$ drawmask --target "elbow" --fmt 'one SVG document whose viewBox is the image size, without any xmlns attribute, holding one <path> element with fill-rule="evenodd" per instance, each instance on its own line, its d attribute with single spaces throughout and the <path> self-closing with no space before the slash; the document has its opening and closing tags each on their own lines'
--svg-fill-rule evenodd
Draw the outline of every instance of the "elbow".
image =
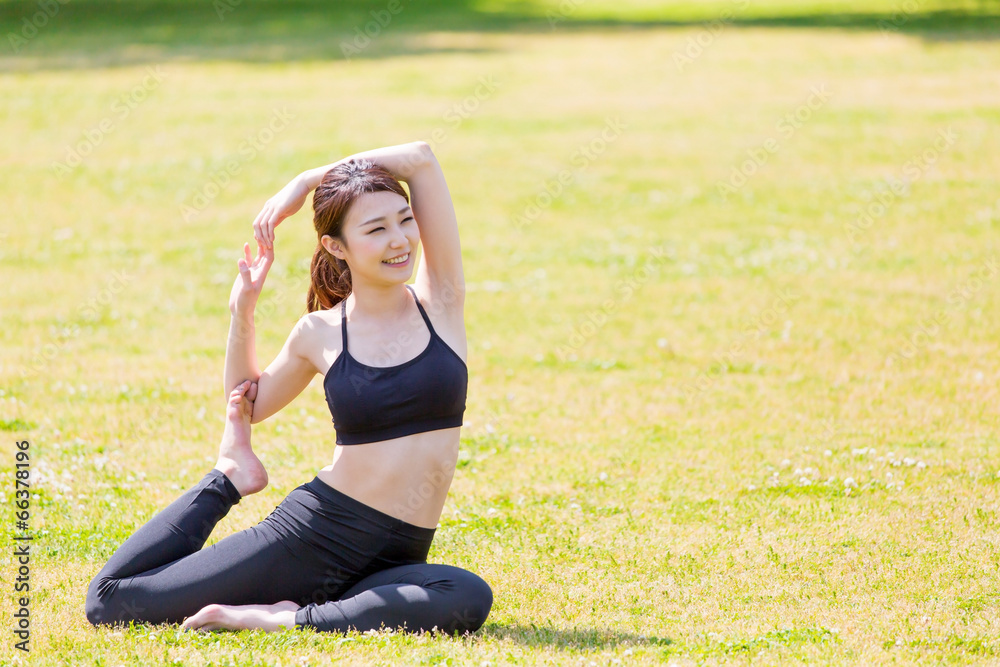
<svg viewBox="0 0 1000 667">
<path fill-rule="evenodd" d="M 436 160 L 436 157 L 429 143 L 422 140 L 412 142 L 416 150 L 416 160 L 417 166 L 422 166 L 430 164 Z"/>
</svg>

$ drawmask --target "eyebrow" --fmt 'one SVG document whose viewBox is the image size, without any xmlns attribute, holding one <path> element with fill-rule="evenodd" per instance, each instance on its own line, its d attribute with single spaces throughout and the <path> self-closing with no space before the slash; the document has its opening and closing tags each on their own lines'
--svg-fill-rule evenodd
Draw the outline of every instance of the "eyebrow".
<svg viewBox="0 0 1000 667">
<path fill-rule="evenodd" d="M 385 216 L 381 216 L 374 218 L 364 222 L 359 226 L 363 227 L 372 223 L 385 220 Z M 398 216 L 410 210 L 410 206 L 407 206 L 397 212 Z"/>
</svg>

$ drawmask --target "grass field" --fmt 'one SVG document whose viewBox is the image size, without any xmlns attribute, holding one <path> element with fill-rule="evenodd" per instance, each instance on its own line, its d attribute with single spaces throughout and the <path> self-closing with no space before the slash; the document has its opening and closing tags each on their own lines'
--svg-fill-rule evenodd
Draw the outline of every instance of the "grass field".
<svg viewBox="0 0 1000 667">
<path fill-rule="evenodd" d="M 8 213 L 0 225 L 0 426 L 5 434 L 0 663 L 122 665 L 823 663 L 827 664 L 1000 663 L 1000 442 L 1000 263 L 1000 3 L 923 0 L 694 2 L 490 0 L 460 3 L 191 2 L 106 3 L 73 0 L 66 5 L 0 2 L 0 191 Z M 475 637 L 178 632 L 177 625 L 96 631 L 83 616 L 86 585 L 119 544 L 213 465 L 221 432 L 227 300 L 240 250 L 261 205 L 296 173 L 355 152 L 420 139 L 431 142 L 449 180 L 460 222 L 466 279 L 470 385 L 460 464 L 430 558 L 468 568 L 490 581 L 496 598 L 488 623 Z M 334 436 L 318 379 L 284 411 L 254 428 L 255 445 L 270 473 L 270 487 L 234 508 L 212 541 L 254 524 L 332 458 Z M 308 262 L 316 241 L 307 209 L 282 224 L 257 323 L 259 359 L 269 364 L 304 308 Z M 32 474 L 31 654 L 14 649 L 14 443 L 27 440 Z"/>
</svg>

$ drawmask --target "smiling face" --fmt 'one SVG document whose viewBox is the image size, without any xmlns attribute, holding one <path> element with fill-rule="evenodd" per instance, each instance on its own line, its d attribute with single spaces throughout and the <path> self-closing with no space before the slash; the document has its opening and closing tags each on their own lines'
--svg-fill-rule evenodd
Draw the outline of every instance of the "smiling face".
<svg viewBox="0 0 1000 667">
<path fill-rule="evenodd" d="M 415 253 L 420 242 L 419 231 L 411 210 L 404 197 L 388 190 L 360 195 L 350 208 L 342 228 L 343 242 L 328 235 L 322 236 L 321 241 L 328 252 L 347 262 L 354 284 L 361 280 L 385 284 L 405 283 L 411 277 Z M 392 259 L 397 259 L 397 263 L 389 263 Z"/>
</svg>

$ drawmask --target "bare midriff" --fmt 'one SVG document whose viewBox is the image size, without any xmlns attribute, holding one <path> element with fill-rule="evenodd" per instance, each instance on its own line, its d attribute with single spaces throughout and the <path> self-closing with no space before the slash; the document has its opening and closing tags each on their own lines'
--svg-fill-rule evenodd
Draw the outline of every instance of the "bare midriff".
<svg viewBox="0 0 1000 667">
<path fill-rule="evenodd" d="M 384 513 L 417 526 L 435 528 L 439 522 L 458 459 L 461 427 L 419 433 L 377 442 L 336 447 L 332 464 L 320 470 L 318 476 L 320 480 L 348 496 Z"/>
</svg>

